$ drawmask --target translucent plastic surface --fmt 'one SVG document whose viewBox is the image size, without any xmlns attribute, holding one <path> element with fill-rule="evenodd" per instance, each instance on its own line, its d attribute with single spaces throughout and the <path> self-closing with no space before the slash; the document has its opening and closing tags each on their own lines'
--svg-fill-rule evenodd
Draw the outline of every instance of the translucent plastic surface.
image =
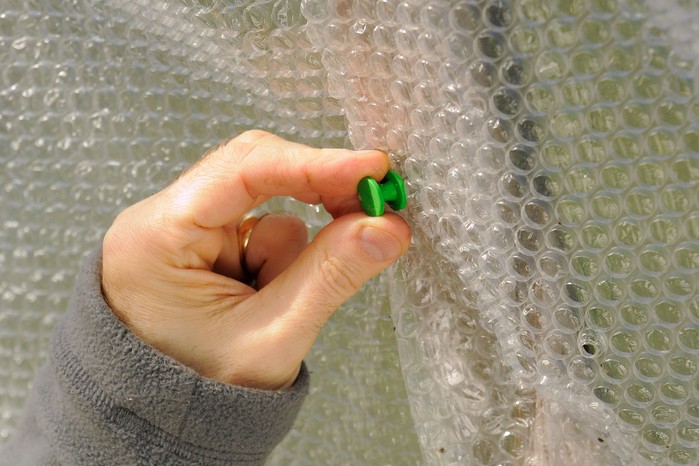
<svg viewBox="0 0 699 466">
<path fill-rule="evenodd" d="M 692 29 L 682 29 L 697 12 L 680 5 L 611 1 L 531 1 L 397 2 L 344 2 L 313 9 L 308 22 L 323 25 L 317 45 L 328 44 L 325 55 L 331 95 L 346 103 L 350 138 L 356 146 L 391 149 L 413 192 L 410 216 L 416 243 L 391 282 L 403 368 L 419 435 L 427 462 L 449 464 L 639 464 L 645 462 L 691 464 L 697 462 L 697 417 L 692 413 L 697 397 L 698 309 L 698 180 Z"/>
<path fill-rule="evenodd" d="M 414 464 L 422 457 L 426 464 L 697 464 L 699 458 L 699 130 L 695 84 L 699 9 L 686 1 L 595 0 L 441 1 L 354 0 L 239 1 L 58 0 L 51 2 L 10 2 L 0 15 L 0 52 L 6 65 L 0 74 L 0 121 L 3 227 L 0 231 L 0 436 L 10 432 L 55 318 L 66 303 L 77 261 L 98 239 L 116 211 L 164 185 L 212 143 L 253 126 L 311 144 L 388 150 L 411 193 L 406 217 L 414 230 L 414 246 L 396 268 L 368 286 L 330 323 L 310 360 L 316 386 L 296 429 L 271 461 L 278 464 Z M 280 199 L 273 208 L 297 212 L 316 230 L 326 218 L 312 209 Z"/>
<path fill-rule="evenodd" d="M 259 13 L 269 29 L 260 36 L 268 51 L 255 56 L 266 63 L 256 65 L 252 52 L 243 53 L 238 38 L 218 36 L 235 25 L 219 26 L 214 20 L 237 20 L 236 30 L 252 29 L 257 16 L 234 1 L 206 7 L 195 3 L 120 2 L 44 1 L 5 1 L 0 12 L 0 209 L 0 443 L 9 436 L 18 418 L 34 373 L 43 360 L 52 325 L 66 308 L 80 259 L 96 245 L 118 211 L 163 187 L 211 146 L 245 129 L 258 127 L 314 145 L 343 146 L 346 133 L 342 107 L 324 91 L 325 74 L 318 52 L 306 43 L 298 7 L 285 24 L 271 23 L 271 3 Z M 308 360 L 313 380 L 312 392 L 291 434 L 270 459 L 270 464 L 371 464 L 376 457 L 389 464 L 417 464 L 420 454 L 402 380 L 386 288 L 374 285 L 348 303 L 329 324 Z M 313 209 L 279 199 L 269 209 L 295 212 L 315 231 L 329 219 Z"/>
</svg>

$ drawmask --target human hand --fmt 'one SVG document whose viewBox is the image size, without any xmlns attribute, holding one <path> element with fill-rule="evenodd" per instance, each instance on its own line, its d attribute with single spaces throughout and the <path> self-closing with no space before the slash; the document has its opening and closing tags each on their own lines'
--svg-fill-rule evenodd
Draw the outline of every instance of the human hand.
<svg viewBox="0 0 699 466">
<path fill-rule="evenodd" d="M 227 383 L 262 389 L 283 389 L 292 385 L 315 338 L 331 314 L 365 282 L 395 261 L 409 247 L 410 233 L 407 224 L 398 216 L 369 217 L 360 212 L 355 187 L 365 175 L 381 180 L 389 168 L 387 155 L 378 151 L 353 152 L 341 149 L 317 149 L 289 142 L 263 131 L 249 131 L 209 153 L 166 189 L 122 211 L 104 237 L 102 283 L 104 296 L 115 314 L 141 339 L 205 376 Z M 240 264 L 237 227 L 247 212 L 274 196 L 290 196 L 310 204 L 321 203 L 335 219 L 321 230 L 308 247 L 305 225 L 292 215 L 267 215 L 258 222 L 250 237 L 245 259 L 248 272 L 256 277 L 257 290 L 243 282 L 246 275 Z"/>
</svg>

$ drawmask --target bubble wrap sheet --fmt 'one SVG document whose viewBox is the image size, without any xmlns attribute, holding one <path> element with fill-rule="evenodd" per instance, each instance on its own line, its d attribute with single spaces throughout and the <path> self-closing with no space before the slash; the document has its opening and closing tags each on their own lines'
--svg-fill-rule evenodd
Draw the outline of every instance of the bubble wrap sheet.
<svg viewBox="0 0 699 466">
<path fill-rule="evenodd" d="M 164 187 L 212 145 L 248 128 L 258 127 L 315 145 L 344 146 L 346 134 L 342 105 L 327 95 L 320 53 L 307 42 L 298 4 L 220 2 L 212 6 L 193 2 L 6 1 L 0 10 L 0 256 L 0 441 L 7 439 L 16 423 L 35 371 L 43 360 L 52 326 L 67 305 L 80 259 L 97 244 L 114 216 L 124 207 Z M 313 373 L 313 388 L 293 431 L 270 459 L 270 464 L 287 465 L 332 464 L 372 464 L 377 457 L 387 464 L 418 464 L 420 455 L 401 374 L 386 288 L 374 284 L 350 301 L 327 326 L 307 361 Z M 314 231 L 329 219 L 312 209 L 282 199 L 269 208 L 300 214 Z"/>
<path fill-rule="evenodd" d="M 696 97 L 699 7 L 685 0 L 351 1 L 116 0 L 28 1 L 7 0 L 0 15 L 0 114 L 2 227 L 0 241 L 0 439 L 10 434 L 54 321 L 66 304 L 77 263 L 121 208 L 161 188 L 209 146 L 246 128 L 262 128 L 308 144 L 389 150 L 410 191 L 408 218 L 414 233 L 414 246 L 394 269 L 369 285 L 333 318 L 309 358 L 315 386 L 296 427 L 270 460 L 270 464 L 590 465 L 695 464 L 699 463 L 699 107 Z M 328 217 L 287 200 L 277 200 L 272 207 L 297 213 L 316 231 Z"/>
</svg>

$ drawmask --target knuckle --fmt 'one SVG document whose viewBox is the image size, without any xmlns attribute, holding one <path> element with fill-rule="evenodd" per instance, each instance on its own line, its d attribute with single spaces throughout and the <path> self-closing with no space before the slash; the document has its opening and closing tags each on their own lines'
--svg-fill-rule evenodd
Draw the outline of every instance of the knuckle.
<svg viewBox="0 0 699 466">
<path fill-rule="evenodd" d="M 319 267 L 323 278 L 323 283 L 327 292 L 332 296 L 340 298 L 342 301 L 352 295 L 360 288 L 362 284 L 361 280 L 357 278 L 358 275 L 349 261 L 344 261 L 335 256 L 326 253 L 321 255 Z M 337 305 L 341 304 L 338 301 Z"/>
<path fill-rule="evenodd" d="M 293 215 L 284 214 L 277 217 L 279 223 L 280 231 L 284 231 L 287 237 L 294 242 L 307 242 L 308 236 L 308 231 L 305 222 Z"/>
<path fill-rule="evenodd" d="M 232 140 L 236 142 L 249 143 L 256 143 L 262 140 L 272 136 L 272 134 L 266 131 L 257 129 L 252 129 L 244 132 L 234 139 Z"/>
<path fill-rule="evenodd" d="M 315 338 L 321 331 L 325 325 L 327 316 L 325 319 L 304 319 L 303 321 L 297 322 L 296 326 L 297 330 L 298 340 L 302 342 L 302 339 L 310 337 Z"/>
<path fill-rule="evenodd" d="M 103 238 L 103 251 L 113 253 L 120 253 L 128 256 L 128 251 L 135 251 L 152 253 L 164 245 L 168 245 L 168 241 L 174 237 L 174 223 L 177 219 L 177 213 L 157 207 L 153 196 L 129 207 L 118 214 Z"/>
</svg>

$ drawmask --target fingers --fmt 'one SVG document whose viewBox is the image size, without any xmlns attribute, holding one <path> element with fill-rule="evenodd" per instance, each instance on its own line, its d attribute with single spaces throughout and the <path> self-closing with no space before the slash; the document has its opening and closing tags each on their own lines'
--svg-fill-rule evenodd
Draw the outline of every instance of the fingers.
<svg viewBox="0 0 699 466">
<path fill-rule="evenodd" d="M 290 142 L 261 131 L 252 131 L 245 133 L 209 154 L 190 170 L 173 186 L 168 200 L 174 208 L 172 220 L 205 228 L 217 228 L 237 221 L 246 212 L 274 196 L 293 196 L 315 204 L 325 197 L 351 197 L 356 195 L 357 184 L 363 177 L 370 176 L 378 180 L 382 179 L 390 166 L 385 153 L 378 151 L 362 151 L 356 152 L 343 149 L 318 149 Z"/>
<path fill-rule="evenodd" d="M 286 348 L 289 353 L 285 356 L 297 358 L 300 363 L 320 330 L 334 310 L 362 287 L 364 283 L 390 265 L 407 250 L 410 242 L 410 233 L 407 224 L 400 217 L 391 214 L 373 218 L 360 214 L 350 214 L 332 222 L 322 230 L 292 264 L 274 280 L 243 304 L 251 309 L 246 325 L 255 329 L 270 328 L 275 332 L 268 338 L 277 340 L 273 344 Z"/>
<path fill-rule="evenodd" d="M 357 197 L 356 192 L 353 196 L 345 197 L 331 197 L 327 196 L 322 198 L 322 202 L 325 209 L 334 219 L 350 213 L 362 212 L 362 208 L 360 204 L 358 196 Z"/>
<path fill-rule="evenodd" d="M 263 288 L 293 263 L 307 245 L 308 241 L 308 235 L 305 223 L 298 218 L 290 215 L 276 214 L 270 214 L 262 218 L 255 227 L 250 238 L 249 246 L 246 252 L 246 260 L 248 271 L 251 275 L 256 276 L 257 288 Z"/>
</svg>

